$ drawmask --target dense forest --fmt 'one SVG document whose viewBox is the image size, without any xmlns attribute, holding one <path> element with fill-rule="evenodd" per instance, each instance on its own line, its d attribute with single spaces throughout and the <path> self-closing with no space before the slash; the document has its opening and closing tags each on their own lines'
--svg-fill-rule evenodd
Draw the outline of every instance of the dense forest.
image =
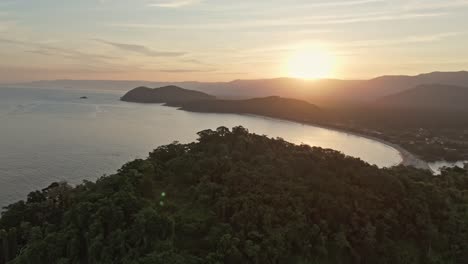
<svg viewBox="0 0 468 264">
<path fill-rule="evenodd" d="M 377 106 L 359 106 L 355 107 L 346 107 L 335 109 L 328 109 L 328 116 L 322 119 L 317 122 L 344 130 L 372 136 L 394 143 L 406 149 L 412 153 L 427 161 L 438 161 L 442 160 L 451 161 L 459 161 L 468 160 L 468 111 L 460 110 L 438 110 L 416 109 L 407 109 Z"/>
<path fill-rule="evenodd" d="M 317 106 L 302 100 L 288 98 L 284 98 L 276 96 L 269 96 L 269 97 L 240 100 L 215 100 L 189 101 L 176 104 L 172 103 L 168 103 L 165 105 L 178 107 L 182 110 L 197 112 L 226 113 L 251 114 L 283 119 L 301 122 L 306 122 L 312 120 L 317 120 L 317 118 L 324 114 Z"/>
<path fill-rule="evenodd" d="M 113 175 L 102 177 L 95 182 L 86 181 L 75 187 L 62 183 L 54 183 L 42 190 L 30 193 L 25 200 L 6 206 L 0 220 L 0 263 L 20 264 L 25 263 L 133 263 L 138 264 L 169 263 L 322 263 L 326 264 L 365 263 L 397 264 L 410 263 L 466 263 L 468 255 L 468 175 L 464 169 L 447 169 L 437 178 L 425 171 L 403 167 L 381 169 L 331 150 L 288 143 L 281 139 L 273 139 L 249 133 L 244 127 L 236 127 L 231 130 L 221 127 L 216 130 L 201 131 L 197 142 L 186 144 L 174 143 L 159 147 L 149 154 L 149 158 L 135 160 L 126 164 Z"/>
</svg>

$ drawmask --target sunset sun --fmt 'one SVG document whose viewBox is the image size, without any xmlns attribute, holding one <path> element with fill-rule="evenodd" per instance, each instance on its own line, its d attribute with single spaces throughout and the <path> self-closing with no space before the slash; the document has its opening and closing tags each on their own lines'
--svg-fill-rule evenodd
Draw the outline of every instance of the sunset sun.
<svg viewBox="0 0 468 264">
<path fill-rule="evenodd" d="M 306 49 L 295 52 L 288 58 L 287 65 L 287 72 L 288 76 L 296 78 L 307 79 L 312 79 L 325 78 L 331 76 L 335 60 L 327 51 L 310 49 Z"/>
</svg>

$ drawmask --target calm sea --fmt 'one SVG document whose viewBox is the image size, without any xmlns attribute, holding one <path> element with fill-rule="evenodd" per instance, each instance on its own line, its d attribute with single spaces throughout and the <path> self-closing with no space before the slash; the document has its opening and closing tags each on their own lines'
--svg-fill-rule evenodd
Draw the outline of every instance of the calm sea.
<svg viewBox="0 0 468 264">
<path fill-rule="evenodd" d="M 281 137 L 290 142 L 301 143 L 335 149 L 348 155 L 358 157 L 370 163 L 383 167 L 391 166 L 401 162 L 401 157 L 396 150 L 378 142 L 336 131 L 290 122 L 258 117 L 229 114 L 219 114 L 191 113 L 160 105 L 149 105 L 129 103 L 118 101 L 122 93 L 86 91 L 19 88 L 0 88 L 0 207 L 23 198 L 31 191 L 43 188 L 54 181 L 66 181 L 72 184 L 78 184 L 85 179 L 94 180 L 104 174 L 112 174 L 126 162 L 136 158 L 145 158 L 149 152 L 158 146 L 176 141 L 184 143 L 197 139 L 196 132 L 209 128 L 214 129 L 220 126 L 231 127 L 241 125 L 253 132 L 274 137 Z M 89 99 L 79 99 L 86 95 Z"/>
</svg>

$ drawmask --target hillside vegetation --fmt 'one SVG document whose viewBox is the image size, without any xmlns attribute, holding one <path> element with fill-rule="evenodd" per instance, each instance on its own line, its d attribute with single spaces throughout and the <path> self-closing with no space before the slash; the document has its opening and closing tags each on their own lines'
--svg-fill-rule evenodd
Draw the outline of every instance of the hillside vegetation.
<svg viewBox="0 0 468 264">
<path fill-rule="evenodd" d="M 0 220 L 0 263 L 136 263 L 140 264 L 241 263 L 379 263 L 383 264 L 424 263 L 466 263 L 468 257 L 468 178 L 466 171 L 459 169 L 447 170 L 438 178 L 426 172 L 403 167 L 381 169 L 331 150 L 298 145 L 249 133 L 243 127 L 236 127 L 231 130 L 221 127 L 215 131 L 209 130 L 201 131 L 197 142 L 189 144 L 175 143 L 157 148 L 145 159 L 134 160 L 124 165 L 116 174 L 71 187 L 64 183 L 54 183 L 44 190 L 30 193 L 25 201 L 21 201 L 6 207 Z"/>
<path fill-rule="evenodd" d="M 271 96 L 269 97 L 248 99 L 244 100 L 221 100 L 195 101 L 185 102 L 177 105 L 183 110 L 199 112 L 229 113 L 250 114 L 266 116 L 297 121 L 307 121 L 317 117 L 320 112 L 318 107 L 305 101 L 295 99 L 276 97 L 278 96 Z"/>
<path fill-rule="evenodd" d="M 122 101 L 144 103 L 174 103 L 191 101 L 202 100 L 212 100 L 216 97 L 197 91 L 184 89 L 176 86 L 165 86 L 158 88 L 138 87 L 126 93 L 121 99 Z"/>
<path fill-rule="evenodd" d="M 468 87 L 434 84 L 429 85 L 421 85 L 411 89 L 379 99 L 377 103 L 382 106 L 384 106 L 402 109 L 416 109 L 433 110 L 450 111 L 459 110 L 468 111 Z"/>
</svg>

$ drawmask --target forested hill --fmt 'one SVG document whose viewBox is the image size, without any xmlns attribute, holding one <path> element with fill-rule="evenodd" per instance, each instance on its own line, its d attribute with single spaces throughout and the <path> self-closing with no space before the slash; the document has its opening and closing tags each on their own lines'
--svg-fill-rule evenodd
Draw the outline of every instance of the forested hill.
<svg viewBox="0 0 468 264">
<path fill-rule="evenodd" d="M 327 264 L 360 263 L 398 264 L 403 263 L 465 263 L 468 258 L 468 178 L 466 171 L 459 169 L 447 170 L 439 177 L 434 177 L 427 172 L 406 168 L 381 169 L 331 150 L 294 145 L 281 140 L 251 134 L 240 126 L 231 130 L 221 127 L 215 131 L 209 130 L 200 132 L 198 142 L 188 144 L 175 143 L 157 148 L 144 160 L 135 160 L 124 165 L 116 174 L 74 187 L 61 183 L 55 183 L 43 190 L 30 193 L 26 200 L 7 206 L 0 220 L 0 263 L 142 263 L 184 263 L 323 263 Z"/>
<path fill-rule="evenodd" d="M 318 107 L 306 101 L 295 99 L 273 96 L 240 100 L 225 100 L 217 99 L 213 96 L 196 91 L 184 89 L 176 86 L 167 86 L 159 88 L 152 89 L 145 87 L 140 87 L 133 89 L 125 94 L 121 99 L 122 101 L 144 103 L 163 103 L 168 106 L 180 107 L 183 110 L 198 112 L 223 113 L 252 114 L 303 122 L 305 122 L 322 118 Z"/>
<path fill-rule="evenodd" d="M 430 85 L 421 85 L 411 89 L 379 99 L 377 103 L 379 105 L 401 109 L 416 109 L 437 110 L 448 111 L 459 110 L 468 111 L 468 87 L 434 84 Z"/>
<path fill-rule="evenodd" d="M 210 100 L 215 99 L 215 97 L 202 92 L 184 89 L 176 86 L 163 86 L 165 87 L 156 88 L 152 89 L 147 87 L 138 87 L 127 92 L 121 99 L 122 101 L 144 103 L 171 103 L 192 101 L 201 100 Z"/>
<path fill-rule="evenodd" d="M 317 106 L 302 100 L 278 97 L 279 96 L 268 96 L 270 97 L 248 99 L 244 100 L 218 100 L 196 101 L 189 101 L 172 105 L 180 106 L 182 110 L 198 112 L 223 113 L 252 114 L 297 121 L 307 121 L 314 120 L 320 116 L 320 110 Z"/>
</svg>

